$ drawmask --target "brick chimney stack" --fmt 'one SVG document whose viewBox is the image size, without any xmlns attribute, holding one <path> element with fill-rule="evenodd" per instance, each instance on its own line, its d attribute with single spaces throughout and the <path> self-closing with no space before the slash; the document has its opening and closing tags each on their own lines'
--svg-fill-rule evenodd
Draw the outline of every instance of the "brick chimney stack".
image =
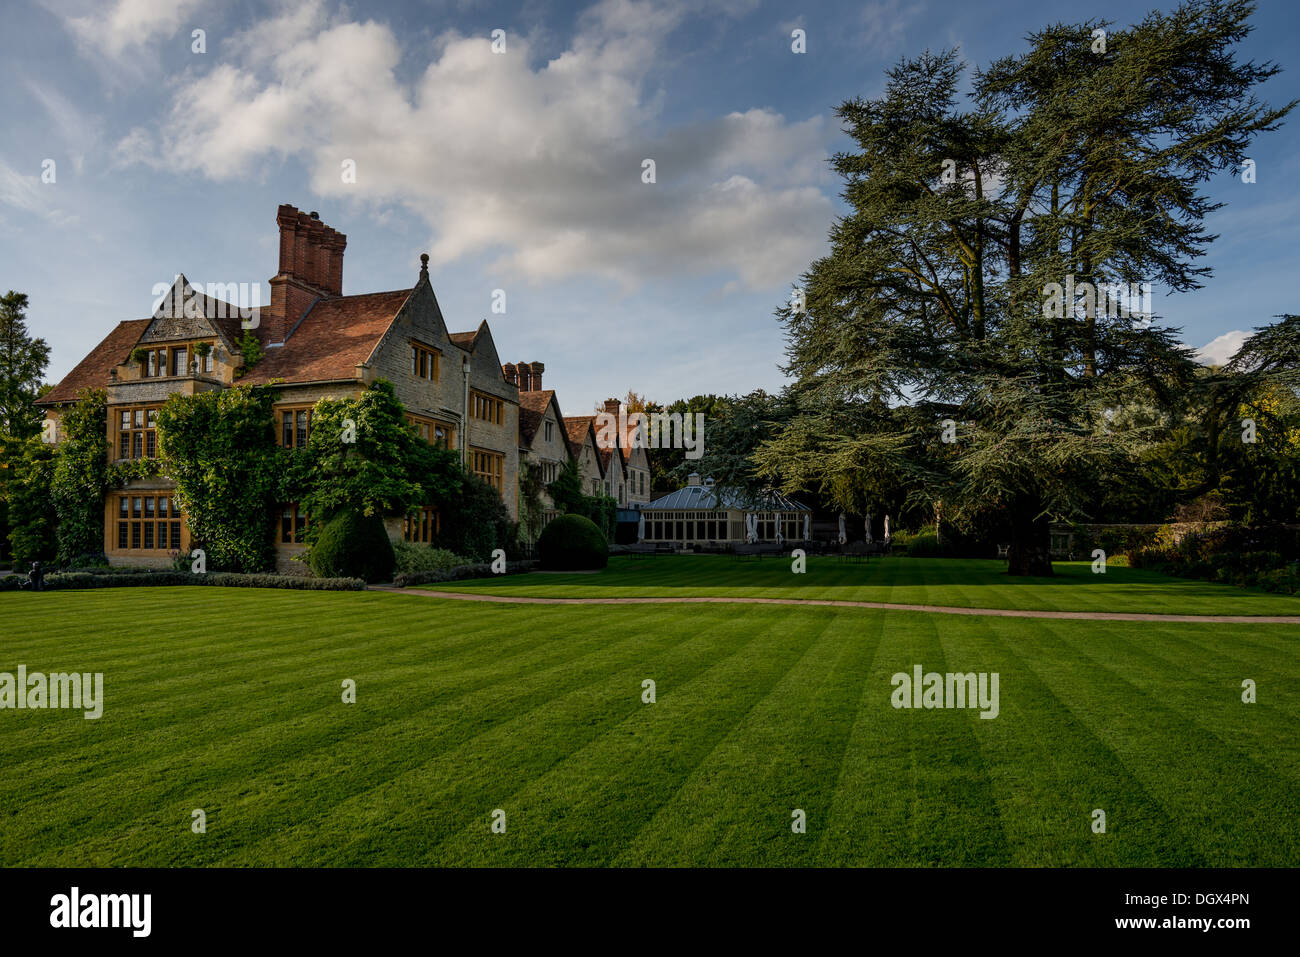
<svg viewBox="0 0 1300 957">
<path fill-rule="evenodd" d="M 530 362 L 531 376 L 530 382 L 531 386 L 531 391 L 540 391 L 543 389 L 542 378 L 545 368 L 544 364 L 540 362 Z"/>
<path fill-rule="evenodd" d="M 516 363 L 518 378 L 518 387 L 521 392 L 531 391 L 531 367 L 530 363 L 524 362 Z"/>
<path fill-rule="evenodd" d="M 271 279 L 271 301 L 263 326 L 266 341 L 282 342 L 286 334 L 317 298 L 341 295 L 343 257 L 347 237 L 323 223 L 316 212 L 305 213 L 288 204 L 278 207 L 276 218 L 280 233 L 279 264 L 277 275 Z"/>
<path fill-rule="evenodd" d="M 502 371 L 506 382 L 514 385 L 518 385 L 518 373 L 517 366 L 512 363 L 507 363 L 502 366 Z"/>
<path fill-rule="evenodd" d="M 605 399 L 604 406 L 605 413 L 615 416 L 619 415 L 620 404 L 620 400 L 613 398 Z"/>
</svg>

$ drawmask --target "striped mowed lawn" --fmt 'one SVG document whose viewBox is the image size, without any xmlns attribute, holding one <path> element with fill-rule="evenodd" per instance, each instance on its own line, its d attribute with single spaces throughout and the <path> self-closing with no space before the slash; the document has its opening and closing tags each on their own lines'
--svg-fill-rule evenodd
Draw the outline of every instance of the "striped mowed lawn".
<svg viewBox="0 0 1300 957">
<path fill-rule="evenodd" d="M 0 595 L 0 670 L 104 672 L 104 715 L 90 722 L 74 711 L 0 711 L 0 865 L 1184 865 L 1294 865 L 1300 862 L 1300 757 L 1296 745 L 1300 692 L 1295 626 L 1029 620 L 787 606 L 568 606 L 484 605 L 389 593 L 327 593 L 174 587 Z M 895 710 L 890 703 L 892 673 L 926 670 L 1000 673 L 999 716 L 985 721 L 976 710 Z M 1250 598 L 1226 588 L 1216 612 Z M 344 678 L 357 682 L 356 704 L 340 701 Z M 1258 703 L 1241 702 L 1241 681 L 1258 685 Z M 207 833 L 191 832 L 192 810 L 206 811 Z M 1091 831 L 1094 808 L 1106 811 L 1106 834 Z M 656 682 L 656 703 L 642 703 L 645 679 Z M 790 828 L 795 809 L 806 813 L 807 833 Z M 505 812 L 505 834 L 489 828 L 496 808 Z"/>
<path fill-rule="evenodd" d="M 432 585 L 426 587 L 459 592 L 527 597 L 665 597 L 678 595 L 840 600 L 1044 611 L 1124 612 L 1205 615 L 1300 616 L 1300 597 L 1167 576 L 1153 571 L 1109 563 L 1104 574 L 1094 574 L 1091 562 L 1056 563 L 1054 578 L 1011 578 L 1005 574 L 1006 561 L 887 557 L 858 563 L 828 556 L 809 556 L 804 574 L 793 574 L 791 558 L 738 559 L 719 555 L 666 555 L 637 557 L 615 556 L 601 574 L 537 573 Z"/>
</svg>

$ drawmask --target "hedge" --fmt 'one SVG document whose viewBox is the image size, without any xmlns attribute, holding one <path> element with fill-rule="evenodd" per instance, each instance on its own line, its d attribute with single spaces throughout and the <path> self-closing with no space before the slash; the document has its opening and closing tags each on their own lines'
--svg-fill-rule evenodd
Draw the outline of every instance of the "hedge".
<svg viewBox="0 0 1300 957">
<path fill-rule="evenodd" d="M 229 573 L 217 572 L 199 575 L 187 572 L 125 570 L 120 573 L 65 572 L 50 574 L 45 578 L 44 587 L 48 590 L 124 587 L 183 586 L 209 586 L 341 591 L 348 590 L 364 590 L 367 584 L 359 578 L 317 578 L 286 576 L 257 573 Z M 19 591 L 27 581 L 27 575 L 12 575 L 0 579 L 0 591 Z"/>
<path fill-rule="evenodd" d="M 399 587 L 409 587 L 432 583 L 438 583 L 472 578 L 491 577 L 495 574 L 490 563 L 460 565 L 454 568 L 424 571 L 397 575 L 393 583 Z M 537 562 L 529 560 L 507 562 L 505 574 L 517 574 L 529 572 L 535 569 Z"/>
</svg>

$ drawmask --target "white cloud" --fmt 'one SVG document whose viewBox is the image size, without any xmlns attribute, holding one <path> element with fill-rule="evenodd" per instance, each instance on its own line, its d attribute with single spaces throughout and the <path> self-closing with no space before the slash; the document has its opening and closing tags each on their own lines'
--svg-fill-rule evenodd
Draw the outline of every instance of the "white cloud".
<svg viewBox="0 0 1300 957">
<path fill-rule="evenodd" d="M 25 79 L 24 84 L 31 95 L 43 108 L 53 124 L 53 130 L 76 171 L 82 172 L 86 155 L 97 152 L 102 133 L 102 120 L 94 115 L 83 113 L 67 98 L 50 86 Z"/>
<path fill-rule="evenodd" d="M 37 212 L 44 207 L 40 194 L 41 187 L 39 174 L 24 175 L 0 159 L 0 203 L 29 212 Z"/>
<path fill-rule="evenodd" d="M 904 47 L 903 41 L 906 27 L 924 11 L 924 4 L 913 2 L 905 4 L 900 0 L 880 0 L 863 5 L 861 20 L 863 31 L 859 38 L 863 48 L 879 56 L 897 59 L 898 54 Z"/>
<path fill-rule="evenodd" d="M 128 53 L 155 40 L 172 36 L 199 6 L 202 0 L 116 0 L 116 2 L 92 4 L 84 15 L 66 17 L 66 23 L 82 51 L 98 53 L 111 60 L 121 60 Z"/>
<path fill-rule="evenodd" d="M 318 3 L 282 15 L 230 39 L 214 69 L 179 86 L 155 151 L 179 172 L 197 172 L 220 181 L 254 176 L 267 155 L 298 158 L 311 172 L 311 189 L 323 196 L 408 207 L 430 224 L 433 263 L 440 266 L 478 253 L 498 256 L 497 266 L 534 280 L 599 275 L 630 288 L 651 277 L 683 271 L 737 277 L 751 290 L 787 286 L 820 250 L 833 214 L 825 156 L 835 129 L 823 116 L 794 123 L 767 109 L 750 109 L 689 126 L 667 127 L 660 114 L 661 93 L 651 80 L 658 53 L 688 13 L 685 4 L 647 0 L 605 0 L 583 14 L 568 49 L 544 63 L 533 63 L 528 37 L 508 35 L 506 54 L 492 54 L 488 36 L 441 35 L 426 70 L 409 83 L 397 78 L 404 51 L 388 25 L 329 17 Z M 118 147 L 118 156 L 146 158 L 153 145 L 148 131 L 135 130 Z M 655 159 L 657 183 L 642 183 L 642 160 Z M 356 161 L 357 182 L 342 182 L 342 161 Z"/>
<path fill-rule="evenodd" d="M 1205 365 L 1222 365 L 1227 363 L 1236 353 L 1251 333 L 1243 330 L 1234 330 L 1217 337 L 1207 344 L 1196 351 L 1195 356 L 1198 361 Z"/>
<path fill-rule="evenodd" d="M 25 213 L 39 216 L 57 226 L 66 226 L 77 222 L 78 216 L 66 212 L 54 202 L 59 195 L 57 181 L 53 183 L 43 183 L 40 169 L 24 174 L 0 159 L 0 207 L 10 207 Z"/>
</svg>

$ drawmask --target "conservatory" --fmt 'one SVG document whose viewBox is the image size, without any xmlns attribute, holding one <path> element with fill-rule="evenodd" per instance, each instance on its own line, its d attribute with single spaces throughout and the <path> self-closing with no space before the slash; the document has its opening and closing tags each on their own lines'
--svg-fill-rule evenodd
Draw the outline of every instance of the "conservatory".
<svg viewBox="0 0 1300 957">
<path fill-rule="evenodd" d="M 755 496 L 736 489 L 714 485 L 710 478 L 701 482 L 699 474 L 691 474 L 687 486 L 642 506 L 639 537 L 642 541 L 690 544 L 731 544 L 747 542 L 800 542 L 810 538 L 812 509 L 770 489 Z"/>
</svg>

